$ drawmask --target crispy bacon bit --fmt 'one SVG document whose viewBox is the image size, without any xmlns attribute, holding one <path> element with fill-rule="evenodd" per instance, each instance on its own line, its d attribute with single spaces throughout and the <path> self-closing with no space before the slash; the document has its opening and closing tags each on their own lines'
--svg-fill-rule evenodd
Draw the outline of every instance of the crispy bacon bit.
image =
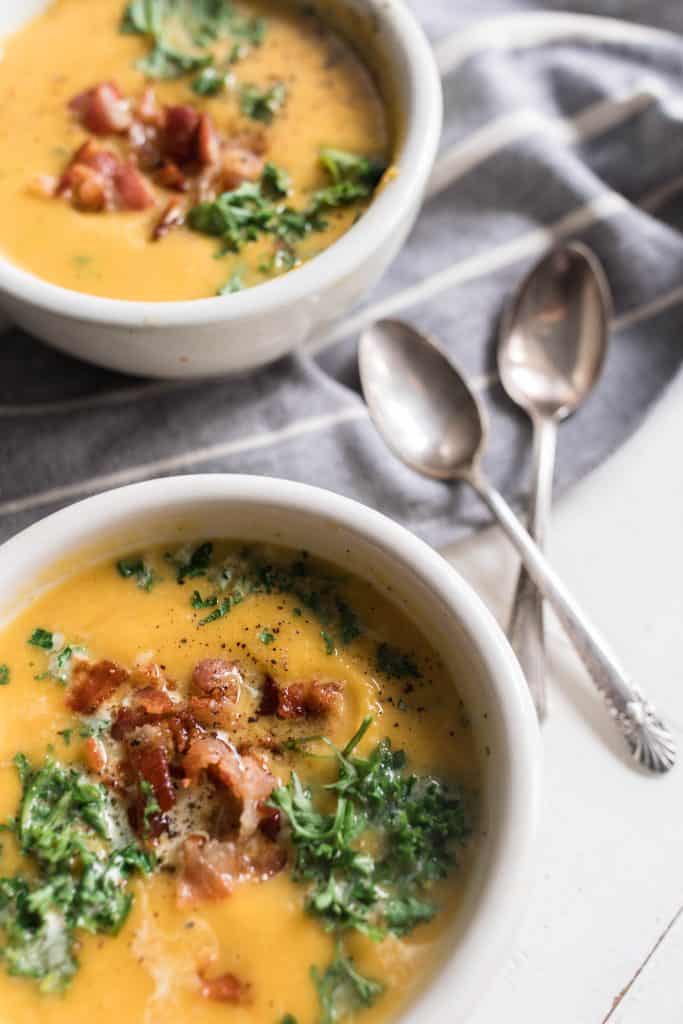
<svg viewBox="0 0 683 1024">
<path fill-rule="evenodd" d="M 130 764 L 139 779 L 143 779 L 151 786 L 156 800 L 162 813 L 171 809 L 175 803 L 175 793 L 170 774 L 167 754 L 162 742 L 150 742 L 147 736 L 138 744 L 133 740 L 129 745 L 128 751 Z"/>
<path fill-rule="evenodd" d="M 177 162 L 184 163 L 193 159 L 196 155 L 197 137 L 200 120 L 200 116 L 195 108 L 185 105 L 165 107 L 164 146 L 164 152 Z"/>
<path fill-rule="evenodd" d="M 207 978 L 200 971 L 200 990 L 203 997 L 215 1001 L 239 1005 L 247 1002 L 250 994 L 250 985 L 243 982 L 230 972 L 211 979 Z"/>
<path fill-rule="evenodd" d="M 240 835 L 244 837 L 253 834 L 258 827 L 262 816 L 261 807 L 270 795 L 276 784 L 275 777 L 252 755 L 241 756 L 219 738 L 204 736 L 192 742 L 182 763 L 186 776 L 194 783 L 204 771 L 224 786 L 239 810 Z"/>
<path fill-rule="evenodd" d="M 131 681 L 136 685 L 142 686 L 144 688 L 152 687 L 156 689 L 165 690 L 169 684 L 163 669 L 159 664 L 150 661 L 146 661 L 141 663 L 139 662 L 135 665 L 131 677 Z"/>
<path fill-rule="evenodd" d="M 186 205 L 179 197 L 175 197 L 169 201 L 162 214 L 153 231 L 152 236 L 152 241 L 159 241 L 175 228 L 183 226 L 186 218 Z"/>
<path fill-rule="evenodd" d="M 134 211 L 144 210 L 155 204 L 156 200 L 154 192 L 150 184 L 137 167 L 130 163 L 121 163 L 114 172 L 113 180 L 120 206 L 125 210 Z"/>
<path fill-rule="evenodd" d="M 255 181 L 259 179 L 263 171 L 264 161 L 261 156 L 246 148 L 236 145 L 229 144 L 222 156 L 219 174 L 219 191 L 226 191 L 233 190 L 246 181 Z"/>
<path fill-rule="evenodd" d="M 127 131 L 131 123 L 131 114 L 129 106 L 115 82 L 104 82 L 74 97 L 68 105 L 87 130 L 97 135 L 121 134 Z"/>
<path fill-rule="evenodd" d="M 86 765 L 89 771 L 97 775 L 102 775 L 107 765 L 107 760 L 106 753 L 103 746 L 100 741 L 93 737 L 86 738 L 84 754 Z"/>
<path fill-rule="evenodd" d="M 240 670 L 236 663 L 225 659 L 216 658 L 199 661 L 193 670 L 191 688 L 193 692 L 200 696 L 215 696 L 219 695 L 224 699 L 235 703 L 238 699 L 243 678 Z"/>
<path fill-rule="evenodd" d="M 279 719 L 293 719 L 309 717 L 320 717 L 338 711 L 342 700 L 342 684 L 338 682 L 325 683 L 318 681 L 293 683 L 286 687 L 279 687 L 269 675 L 265 682 L 258 714 L 265 716 L 277 715 Z"/>
<path fill-rule="evenodd" d="M 186 176 L 177 164 L 167 159 L 158 170 L 155 176 L 156 183 L 164 188 L 181 192 L 188 191 L 189 184 Z"/>
<path fill-rule="evenodd" d="M 135 112 L 137 117 L 143 124 L 159 128 L 164 126 L 165 115 L 163 109 L 159 106 L 154 88 L 150 86 L 146 88 L 136 106 Z"/>
<path fill-rule="evenodd" d="M 123 668 L 110 661 L 105 660 L 92 664 L 81 663 L 74 668 L 73 681 L 66 697 L 66 703 L 73 710 L 82 714 L 94 714 L 104 702 L 113 696 L 116 691 L 128 678 L 128 672 Z"/>
<path fill-rule="evenodd" d="M 133 695 L 131 701 L 131 708 L 139 708 L 151 716 L 163 716 L 174 710 L 174 703 L 166 692 L 153 686 L 147 686 L 136 691 Z"/>
<path fill-rule="evenodd" d="M 230 895 L 239 883 L 251 878 L 264 881 L 278 873 L 285 865 L 287 857 L 284 849 L 258 833 L 246 841 L 227 841 L 207 840 L 199 836 L 190 836 L 183 845 L 182 871 L 178 891 L 179 906 L 185 906 L 208 900 L 220 900 Z"/>
<path fill-rule="evenodd" d="M 220 140 L 211 118 L 208 114 L 202 114 L 200 118 L 197 133 L 197 154 L 199 161 L 202 165 L 208 166 L 216 164 L 220 157 Z"/>
</svg>

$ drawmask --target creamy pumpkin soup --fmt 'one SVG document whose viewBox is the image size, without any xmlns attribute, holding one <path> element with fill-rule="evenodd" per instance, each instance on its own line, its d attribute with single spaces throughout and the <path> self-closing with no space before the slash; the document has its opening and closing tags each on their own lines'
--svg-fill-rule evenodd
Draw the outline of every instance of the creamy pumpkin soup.
<svg viewBox="0 0 683 1024">
<path fill-rule="evenodd" d="M 0 885 L 0 1018 L 13 1024 L 58 1024 L 89 1019 L 110 1022 L 324 1024 L 353 1017 L 375 1024 L 393 1016 L 427 980 L 439 960 L 462 898 L 474 844 L 478 774 L 472 736 L 453 682 L 426 640 L 402 614 L 365 583 L 306 555 L 281 549 L 203 542 L 177 551 L 151 550 L 83 570 L 38 598 L 0 633 L 0 817 L 4 822 Z"/>
<path fill-rule="evenodd" d="M 286 272 L 326 249 L 353 225 L 369 204 L 390 159 L 390 133 L 386 111 L 370 73 L 350 48 L 303 4 L 270 0 L 53 0 L 47 10 L 6 42 L 0 65 L 0 251 L 10 260 L 49 281 L 84 293 L 131 300 L 184 300 L 234 292 Z"/>
</svg>

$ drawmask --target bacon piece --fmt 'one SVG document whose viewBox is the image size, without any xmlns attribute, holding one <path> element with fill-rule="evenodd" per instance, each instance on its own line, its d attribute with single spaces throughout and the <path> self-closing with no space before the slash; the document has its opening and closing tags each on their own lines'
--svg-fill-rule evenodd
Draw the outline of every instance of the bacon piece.
<svg viewBox="0 0 683 1024">
<path fill-rule="evenodd" d="M 269 675 L 265 682 L 259 709 L 259 715 L 275 715 L 284 720 L 313 717 L 321 717 L 339 710 L 342 699 L 342 684 L 338 682 L 324 683 L 318 680 L 293 683 L 286 687 L 279 687 Z"/>
<path fill-rule="evenodd" d="M 213 778 L 222 784 L 236 805 L 239 813 L 240 835 L 244 837 L 251 835 L 256 831 L 262 816 L 262 805 L 269 797 L 276 784 L 275 777 L 252 755 L 241 756 L 220 739 L 208 735 L 192 741 L 183 761 L 183 767 L 186 775 L 191 782 L 196 782 L 200 775 L 205 771 Z"/>
<path fill-rule="evenodd" d="M 112 179 L 119 162 L 115 154 L 105 149 L 93 140 L 87 140 L 75 153 L 59 181 L 55 194 L 74 200 L 75 205 L 87 210 L 98 210 L 113 207 L 113 190 Z"/>
<path fill-rule="evenodd" d="M 200 119 L 200 115 L 193 107 L 185 105 L 165 107 L 164 146 L 164 153 L 179 163 L 184 163 L 193 159 L 196 155 L 197 137 Z"/>
<path fill-rule="evenodd" d="M 243 677 L 238 665 L 234 662 L 218 658 L 199 661 L 193 671 L 190 690 L 199 696 L 219 696 L 234 703 L 238 700 Z"/>
<path fill-rule="evenodd" d="M 227 841 L 207 840 L 199 836 L 190 836 L 183 844 L 181 873 L 178 890 L 178 902 L 181 907 L 208 900 L 219 900 L 228 897 L 241 882 L 250 879 L 264 881 L 274 876 L 285 866 L 287 858 L 286 852 L 279 844 L 273 843 L 259 833 L 245 841 Z"/>
<path fill-rule="evenodd" d="M 202 697 L 190 696 L 186 706 L 186 713 L 191 720 L 207 730 L 232 729 L 238 714 L 236 707 L 229 699 L 223 699 L 220 695 L 216 697 Z"/>
<path fill-rule="evenodd" d="M 82 663 L 77 665 L 74 670 L 72 683 L 67 694 L 66 703 L 73 710 L 82 714 L 93 714 L 105 701 L 109 699 L 128 678 L 128 672 L 123 668 L 108 660 L 104 660 L 96 663 Z"/>
<path fill-rule="evenodd" d="M 155 91 L 153 87 L 149 86 L 144 91 L 135 108 L 135 113 L 140 122 L 147 125 L 159 128 L 163 127 L 165 119 L 165 112 L 158 103 Z"/>
<path fill-rule="evenodd" d="M 130 211 L 142 211 L 152 206 L 157 202 L 154 192 L 148 181 L 133 163 L 121 163 L 114 172 L 113 180 L 119 204 L 122 209 Z"/>
<path fill-rule="evenodd" d="M 264 158 L 250 150 L 234 144 L 228 144 L 222 155 L 221 164 L 218 174 L 220 191 L 230 191 L 247 181 L 256 181 L 261 177 L 264 166 Z"/>
<path fill-rule="evenodd" d="M 188 179 L 184 173 L 177 164 L 170 160 L 166 160 L 156 173 L 155 178 L 157 184 L 164 188 L 182 192 L 188 191 L 189 186 Z"/>
<path fill-rule="evenodd" d="M 143 663 L 138 663 L 134 668 L 131 677 L 132 682 L 145 688 L 152 687 L 164 691 L 169 684 L 162 667 L 154 662 L 146 661 Z"/>
<path fill-rule="evenodd" d="M 147 125 L 139 121 L 133 121 L 128 132 L 128 141 L 132 151 L 132 155 L 139 166 L 145 170 L 152 170 L 158 167 L 162 162 L 160 130 L 153 126 Z"/>
<path fill-rule="evenodd" d="M 220 157 L 220 140 L 211 117 L 207 114 L 202 114 L 200 118 L 197 130 L 197 155 L 200 163 L 205 166 L 210 166 L 216 164 Z"/>
<path fill-rule="evenodd" d="M 134 740 L 128 745 L 128 755 L 130 764 L 137 777 L 144 780 L 151 786 L 156 800 L 162 813 L 170 810 L 175 804 L 175 792 L 170 775 L 168 757 L 162 741 L 150 741 L 149 735 L 138 743 Z"/>
<path fill-rule="evenodd" d="M 140 708 L 149 716 L 162 716 L 174 711 L 175 706 L 173 702 L 165 691 L 152 686 L 148 686 L 135 691 L 131 699 L 130 707 L 135 709 Z"/>
<path fill-rule="evenodd" d="M 205 977 L 203 973 L 199 971 L 200 987 L 201 995 L 205 998 L 215 1001 L 237 1005 L 247 1003 L 250 993 L 250 985 L 243 982 L 230 972 L 211 979 Z"/>
<path fill-rule="evenodd" d="M 129 103 L 124 99 L 120 90 L 115 82 L 103 82 L 75 96 L 69 103 L 69 107 L 87 130 L 97 135 L 121 134 L 127 132 L 132 120 Z"/>
<path fill-rule="evenodd" d="M 94 774 L 99 775 L 103 774 L 107 765 L 106 753 L 103 746 L 100 741 L 93 737 L 88 737 L 85 743 L 84 757 L 88 770 Z"/>
<path fill-rule="evenodd" d="M 186 207 L 184 202 L 178 197 L 174 197 L 169 201 L 162 214 L 153 231 L 152 236 L 152 241 L 159 241 L 175 228 L 183 226 L 186 218 Z"/>
</svg>

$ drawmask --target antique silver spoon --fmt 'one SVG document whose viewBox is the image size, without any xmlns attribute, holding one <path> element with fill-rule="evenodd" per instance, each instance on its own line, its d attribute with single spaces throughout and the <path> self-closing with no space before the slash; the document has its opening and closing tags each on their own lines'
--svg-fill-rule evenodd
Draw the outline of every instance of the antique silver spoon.
<svg viewBox="0 0 683 1024">
<path fill-rule="evenodd" d="M 575 412 L 591 392 L 600 375 L 607 349 L 612 305 L 608 282 L 598 258 L 580 242 L 559 246 L 540 261 L 524 279 L 506 311 L 500 330 L 498 361 L 501 382 L 509 397 L 529 415 L 533 429 L 533 463 L 528 524 L 530 534 L 542 548 L 550 515 L 558 424 Z M 547 705 L 543 599 L 523 565 L 516 586 L 508 634 L 525 674 L 540 721 L 546 717 Z"/>
<path fill-rule="evenodd" d="M 517 550 L 536 586 L 550 603 L 583 662 L 636 760 L 653 772 L 667 772 L 675 763 L 676 752 L 673 738 L 644 697 L 630 683 L 607 648 L 502 496 L 494 489 L 481 470 L 480 461 L 486 444 L 487 426 L 480 404 L 465 380 L 436 342 L 400 321 L 380 321 L 364 332 L 360 342 L 359 367 L 364 394 L 374 423 L 390 449 L 409 466 L 428 477 L 446 480 L 460 479 L 468 482 L 485 502 Z"/>
</svg>

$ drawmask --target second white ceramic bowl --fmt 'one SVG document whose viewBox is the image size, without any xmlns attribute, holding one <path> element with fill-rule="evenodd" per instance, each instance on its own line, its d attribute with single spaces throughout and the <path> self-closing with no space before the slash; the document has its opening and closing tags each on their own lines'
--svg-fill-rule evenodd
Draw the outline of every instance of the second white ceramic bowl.
<svg viewBox="0 0 683 1024">
<path fill-rule="evenodd" d="M 41 587 L 89 561 L 157 543 L 224 537 L 304 548 L 371 582 L 422 629 L 452 674 L 471 720 L 482 771 L 481 809 L 477 859 L 462 910 L 453 926 L 446 956 L 428 989 L 408 1008 L 402 1019 L 413 1024 L 464 1024 L 473 1005 L 484 995 L 508 948 L 528 897 L 539 787 L 539 745 L 537 721 L 519 666 L 500 629 L 474 592 L 440 556 L 400 526 L 357 503 L 322 490 L 290 482 L 247 476 L 208 475 L 161 479 L 106 493 L 66 508 L 24 531 L 0 547 L 0 619 L 9 617 Z"/>
<path fill-rule="evenodd" d="M 397 113 L 400 130 L 396 154 L 397 175 L 380 193 L 360 221 L 332 247 L 302 267 L 272 281 L 230 296 L 171 303 L 128 302 L 84 295 L 44 281 L 0 257 L 0 306 L 8 317 L 35 336 L 68 353 L 97 364 L 132 374 L 165 378 L 203 377 L 243 371 L 271 362 L 314 336 L 320 337 L 375 284 L 399 250 L 416 218 L 437 150 L 442 124 L 441 84 L 432 51 L 416 19 L 401 0 L 312 0 L 312 5 L 332 21 L 349 20 Z M 26 0 L 21 4 L 0 4 L 0 36 L 16 29 L 49 4 L 47 0 Z M 59 239 L 46 239 L 45 244 L 59 244 Z"/>
</svg>

